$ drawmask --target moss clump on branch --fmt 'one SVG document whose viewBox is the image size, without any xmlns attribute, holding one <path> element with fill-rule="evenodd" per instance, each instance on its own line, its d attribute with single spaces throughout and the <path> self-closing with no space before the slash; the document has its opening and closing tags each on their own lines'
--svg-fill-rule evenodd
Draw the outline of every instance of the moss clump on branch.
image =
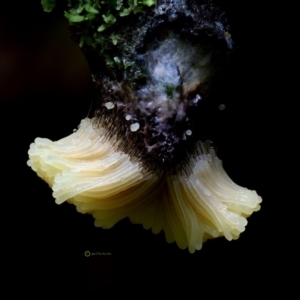
<svg viewBox="0 0 300 300">
<path fill-rule="evenodd" d="M 74 0 L 67 0 L 65 13 L 65 17 L 68 19 L 71 24 L 73 23 L 88 22 L 96 18 L 99 23 L 103 23 L 97 28 L 97 32 L 101 32 L 115 24 L 119 18 L 125 17 L 131 14 L 135 14 L 143 12 L 148 7 L 154 6 L 156 4 L 156 0 L 125 0 L 127 1 L 119 0 Z M 55 8 L 56 4 L 56 0 L 43 0 L 41 1 L 44 11 L 51 12 Z"/>
<path fill-rule="evenodd" d="M 71 27 L 71 33 L 74 39 L 78 42 L 80 47 L 86 52 L 94 51 L 98 56 L 103 58 L 107 67 L 123 71 L 134 63 L 130 61 L 128 54 L 126 58 L 119 57 L 121 53 L 130 52 L 126 43 L 128 31 L 127 24 L 138 18 L 141 13 L 148 13 L 154 9 L 157 0 L 67 0 L 60 2 L 53 0 L 42 0 L 41 3 L 44 11 L 51 12 L 57 6 L 63 9 L 65 17 L 67 18 Z"/>
</svg>

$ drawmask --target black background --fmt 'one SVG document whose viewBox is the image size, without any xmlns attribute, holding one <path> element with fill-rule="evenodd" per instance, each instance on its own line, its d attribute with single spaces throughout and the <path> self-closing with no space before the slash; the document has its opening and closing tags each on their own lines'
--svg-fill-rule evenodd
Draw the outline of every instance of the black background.
<svg viewBox="0 0 300 300">
<path fill-rule="evenodd" d="M 217 129 L 214 140 L 226 171 L 236 184 L 255 190 L 263 198 L 262 209 L 250 217 L 246 230 L 237 241 L 229 242 L 223 238 L 207 241 L 201 251 L 191 254 L 186 250 L 181 250 L 174 244 L 166 244 L 163 233 L 155 235 L 138 225 L 133 225 L 127 220 L 123 220 L 110 230 L 94 228 L 92 216 L 77 213 L 74 206 L 67 204 L 55 205 L 51 190 L 26 164 L 29 146 L 37 136 L 56 140 L 69 135 L 72 131 L 87 114 L 91 98 L 91 84 L 89 69 L 79 47 L 68 40 L 67 23 L 61 15 L 56 13 L 47 14 L 42 11 L 39 1 L 15 1 L 0 8 L 0 90 L 2 181 L 1 209 L 2 231 L 3 271 L 12 295 L 20 289 L 25 293 L 40 294 L 40 288 L 46 294 L 60 292 L 97 296 L 112 295 L 120 291 L 138 293 L 137 287 L 142 287 L 146 291 L 162 287 L 172 292 L 178 289 L 203 291 L 207 289 L 213 295 L 221 286 L 234 293 L 235 287 L 242 286 L 248 293 L 255 292 L 258 287 L 267 285 L 266 278 L 276 275 L 279 257 L 274 254 L 277 242 L 272 235 L 275 224 L 272 220 L 272 210 L 280 200 L 273 191 L 277 181 L 270 183 L 271 167 L 269 134 L 271 126 L 268 120 L 270 91 L 266 78 L 271 72 L 268 62 L 267 48 L 270 38 L 266 11 L 253 2 L 233 1 L 230 12 L 233 34 L 238 50 L 233 68 L 235 75 L 227 95 L 219 101 L 227 106 L 223 112 L 217 108 L 211 118 L 212 125 Z M 110 255 L 84 256 L 86 250 L 93 252 L 110 253 Z"/>
</svg>

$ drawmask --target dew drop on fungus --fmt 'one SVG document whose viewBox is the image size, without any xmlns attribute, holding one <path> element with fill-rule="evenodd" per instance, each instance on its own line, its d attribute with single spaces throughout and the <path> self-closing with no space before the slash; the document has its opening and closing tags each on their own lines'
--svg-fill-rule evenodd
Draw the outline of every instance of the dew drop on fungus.
<svg viewBox="0 0 300 300">
<path fill-rule="evenodd" d="M 130 125 L 130 129 L 132 132 L 136 132 L 139 128 L 140 127 L 139 123 L 134 123 Z"/>
<path fill-rule="evenodd" d="M 186 135 L 191 136 L 192 135 L 192 131 L 190 130 L 186 130 Z"/>
<path fill-rule="evenodd" d="M 115 105 L 111 102 L 106 102 L 104 105 L 108 110 L 113 109 Z"/>
</svg>

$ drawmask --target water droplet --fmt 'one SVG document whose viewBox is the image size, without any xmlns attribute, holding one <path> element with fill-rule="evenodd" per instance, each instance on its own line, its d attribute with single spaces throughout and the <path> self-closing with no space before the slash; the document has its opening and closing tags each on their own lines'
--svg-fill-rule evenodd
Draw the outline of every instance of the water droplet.
<svg viewBox="0 0 300 300">
<path fill-rule="evenodd" d="M 186 130 L 186 135 L 190 136 L 191 134 L 192 136 L 192 131 L 190 130 Z"/>
<path fill-rule="evenodd" d="M 106 102 L 104 105 L 108 110 L 113 109 L 115 105 L 111 102 Z"/>
<path fill-rule="evenodd" d="M 139 123 L 134 123 L 130 125 L 130 130 L 133 132 L 135 132 L 139 129 L 140 125 Z"/>
</svg>

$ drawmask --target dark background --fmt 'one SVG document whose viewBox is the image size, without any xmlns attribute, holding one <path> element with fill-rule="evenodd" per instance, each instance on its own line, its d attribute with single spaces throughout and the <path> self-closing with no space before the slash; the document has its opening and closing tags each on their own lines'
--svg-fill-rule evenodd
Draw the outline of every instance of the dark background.
<svg viewBox="0 0 300 300">
<path fill-rule="evenodd" d="M 68 40 L 68 26 L 63 17 L 55 12 L 48 14 L 43 12 L 39 1 L 14 1 L 1 7 L 0 14 L 0 107 L 1 119 L 2 195 L 1 194 L 3 270 L 12 294 L 21 289 L 24 293 L 39 294 L 37 286 L 47 294 L 55 293 L 59 290 L 68 293 L 99 296 L 111 295 L 121 290 L 135 294 L 137 285 L 147 291 L 161 286 L 168 290 L 187 289 L 210 290 L 212 296 L 220 286 L 230 290 L 242 285 L 248 293 L 255 292 L 257 287 L 267 285 L 266 279 L 278 271 L 272 257 L 277 242 L 273 237 L 272 209 L 280 199 L 274 194 L 274 184 L 269 183 L 271 162 L 269 158 L 270 141 L 269 137 L 270 125 L 267 119 L 270 94 L 270 87 L 265 79 L 271 71 L 268 63 L 267 46 L 269 42 L 268 25 L 265 8 L 242 1 L 232 1 L 230 13 L 234 38 L 238 48 L 233 68 L 235 75 L 226 97 L 219 101 L 227 106 L 223 112 L 217 109 L 211 119 L 212 126 L 220 129 L 215 133 L 215 143 L 218 148 L 218 153 L 229 176 L 238 184 L 254 190 L 263 198 L 262 209 L 250 217 L 246 230 L 237 241 L 228 242 L 223 238 L 207 241 L 201 251 L 191 254 L 186 250 L 181 250 L 174 244 L 166 244 L 163 233 L 155 235 L 138 225 L 133 225 L 127 220 L 123 220 L 110 230 L 94 228 L 92 216 L 77 213 L 74 206 L 67 204 L 55 205 L 50 189 L 26 164 L 29 146 L 37 136 L 56 140 L 69 135 L 72 131 L 87 114 L 91 99 L 91 84 L 89 68 L 78 46 Z M 86 258 L 83 253 L 88 250 L 92 252 L 111 253 Z"/>
</svg>

